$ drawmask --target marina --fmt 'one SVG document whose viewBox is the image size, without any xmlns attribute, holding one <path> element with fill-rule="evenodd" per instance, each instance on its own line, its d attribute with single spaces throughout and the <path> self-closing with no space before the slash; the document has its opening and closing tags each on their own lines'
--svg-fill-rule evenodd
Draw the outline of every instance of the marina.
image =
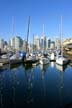
<svg viewBox="0 0 72 108">
<path fill-rule="evenodd" d="M 0 108 L 72 108 L 72 0 L 0 0 Z"/>
</svg>

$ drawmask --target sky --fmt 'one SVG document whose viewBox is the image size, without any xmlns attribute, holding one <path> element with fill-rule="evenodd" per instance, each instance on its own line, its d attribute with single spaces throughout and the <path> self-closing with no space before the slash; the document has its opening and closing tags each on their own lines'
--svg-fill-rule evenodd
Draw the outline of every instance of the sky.
<svg viewBox="0 0 72 108">
<path fill-rule="evenodd" d="M 33 35 L 39 35 L 40 38 L 43 34 L 43 23 L 44 25 L 44 34 L 48 37 L 52 39 L 55 39 L 56 37 L 60 37 L 60 33 L 59 26 L 61 22 L 61 15 L 63 18 L 63 37 L 64 39 L 72 37 L 72 0 L 0 0 L 0 37 L 4 39 L 4 40 L 8 40 L 13 37 L 16 36 L 21 36 L 22 39 L 26 39 L 27 35 L 28 18 L 30 15 L 30 28 L 29 37 L 29 41 L 33 41 Z"/>
</svg>

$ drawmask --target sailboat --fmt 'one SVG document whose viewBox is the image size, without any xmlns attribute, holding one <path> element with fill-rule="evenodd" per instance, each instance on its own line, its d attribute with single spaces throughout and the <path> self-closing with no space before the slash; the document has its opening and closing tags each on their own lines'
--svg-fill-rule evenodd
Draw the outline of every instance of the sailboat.
<svg viewBox="0 0 72 108">
<path fill-rule="evenodd" d="M 29 34 L 30 28 L 30 17 L 29 15 L 28 23 L 27 36 L 26 49 L 26 58 L 30 57 L 29 56 L 29 52 L 28 45 Z"/>
<path fill-rule="evenodd" d="M 63 50 L 62 39 L 63 35 L 62 30 L 62 15 L 61 18 L 61 35 L 60 33 L 61 37 L 61 55 L 58 55 L 56 59 L 56 64 L 58 64 L 62 66 L 68 63 L 68 59 L 64 57 L 63 56 Z"/>
<path fill-rule="evenodd" d="M 43 64 L 48 64 L 49 63 L 49 59 L 48 58 L 44 56 L 44 55 L 43 53 L 41 57 L 40 58 L 40 62 L 39 60 L 40 64 L 45 65 Z M 44 33 L 44 23 L 43 26 L 43 36 L 45 36 Z M 44 51 L 42 52 L 45 52 L 45 48 L 43 48 Z M 43 47 L 44 47 L 44 46 L 43 45 Z"/>
</svg>

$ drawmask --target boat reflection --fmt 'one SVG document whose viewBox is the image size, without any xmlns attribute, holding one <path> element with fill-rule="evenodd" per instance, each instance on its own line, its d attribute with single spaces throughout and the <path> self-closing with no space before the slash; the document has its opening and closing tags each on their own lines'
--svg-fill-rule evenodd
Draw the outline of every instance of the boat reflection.
<svg viewBox="0 0 72 108">
<path fill-rule="evenodd" d="M 32 69 L 32 64 L 23 64 L 23 67 L 26 69 L 24 70 L 28 70 Z"/>
<path fill-rule="evenodd" d="M 65 73 L 61 72 L 60 73 L 59 77 L 60 81 L 59 92 L 59 94 L 60 106 L 63 107 L 63 103 L 64 91 L 63 93 L 64 87 L 64 75 L 63 74 Z"/>
<path fill-rule="evenodd" d="M 47 68 L 48 68 L 49 64 L 45 64 L 45 65 L 40 64 L 40 69 L 45 72 L 46 72 Z"/>
<path fill-rule="evenodd" d="M 55 62 L 51 62 L 51 67 L 52 69 L 55 65 Z"/>
<path fill-rule="evenodd" d="M 9 68 L 9 64 L 4 64 L 6 65 L 0 66 L 0 72 L 8 69 Z"/>
<path fill-rule="evenodd" d="M 12 70 L 16 69 L 21 65 L 19 64 L 13 64 L 15 65 L 10 65 L 10 69 Z"/>
<path fill-rule="evenodd" d="M 58 65 L 59 73 L 59 77 L 60 81 L 59 86 L 59 98 L 60 102 L 59 100 L 60 104 L 60 107 L 63 107 L 64 103 L 63 101 L 64 99 L 63 100 L 64 96 L 64 71 L 66 68 L 67 67 L 59 66 Z"/>
<path fill-rule="evenodd" d="M 43 92 L 44 99 L 46 96 L 46 83 L 45 80 L 46 82 L 45 77 L 48 67 L 48 64 L 42 65 L 40 63 L 41 75 L 42 82 Z"/>
<path fill-rule="evenodd" d="M 59 103 L 61 108 L 65 107 L 64 106 L 64 74 L 67 67 L 67 65 L 62 65 L 64 66 L 56 64 L 56 67 L 59 73 Z"/>
<path fill-rule="evenodd" d="M 63 107 L 64 105 L 64 100 L 63 102 L 64 98 L 64 73 L 67 67 L 67 65 L 62 66 L 57 64 L 56 65 L 57 70 L 58 68 L 59 74 L 59 97 L 60 107 Z"/>
<path fill-rule="evenodd" d="M 56 67 L 59 71 L 64 72 L 66 70 L 67 66 L 67 65 L 62 66 L 57 64 L 56 63 Z"/>
<path fill-rule="evenodd" d="M 69 64 L 70 67 L 72 67 L 72 60 Z"/>
</svg>

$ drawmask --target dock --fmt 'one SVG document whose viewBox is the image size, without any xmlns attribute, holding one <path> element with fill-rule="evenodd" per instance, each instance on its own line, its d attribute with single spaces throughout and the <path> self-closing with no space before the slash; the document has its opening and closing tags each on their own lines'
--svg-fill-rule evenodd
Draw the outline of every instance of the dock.
<svg viewBox="0 0 72 108">
<path fill-rule="evenodd" d="M 0 65 L 4 65 L 9 63 L 9 60 L 7 59 L 0 58 Z"/>
<path fill-rule="evenodd" d="M 0 66 L 1 70 L 5 65 L 9 64 L 7 65 L 13 66 L 18 64 L 18 65 L 22 64 L 29 65 L 27 64 L 36 65 L 39 63 L 39 59 L 31 60 L 33 59 L 27 59 L 23 61 L 20 59 L 11 59 L 13 60 L 6 59 L 2 59 L 4 58 L 0 59 Z"/>
<path fill-rule="evenodd" d="M 39 61 L 39 59 L 31 60 L 33 59 L 25 59 L 27 60 L 23 61 L 25 64 L 31 64 L 35 63 Z"/>
</svg>

